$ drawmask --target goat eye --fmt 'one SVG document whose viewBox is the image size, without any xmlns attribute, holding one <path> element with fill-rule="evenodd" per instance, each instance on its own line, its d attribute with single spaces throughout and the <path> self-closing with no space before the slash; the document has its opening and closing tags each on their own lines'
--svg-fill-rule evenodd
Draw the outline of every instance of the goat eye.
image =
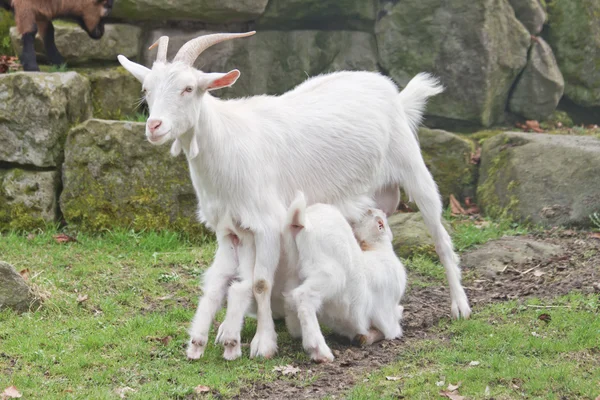
<svg viewBox="0 0 600 400">
<path fill-rule="evenodd" d="M 187 86 L 182 93 L 183 94 L 184 92 L 191 93 L 193 91 L 193 87 L 189 86 Z"/>
</svg>

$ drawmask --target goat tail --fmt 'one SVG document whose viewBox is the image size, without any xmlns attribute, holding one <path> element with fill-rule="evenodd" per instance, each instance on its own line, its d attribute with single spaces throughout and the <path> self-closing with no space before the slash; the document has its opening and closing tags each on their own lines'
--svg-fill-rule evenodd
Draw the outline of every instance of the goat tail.
<svg viewBox="0 0 600 400">
<path fill-rule="evenodd" d="M 406 116 L 408 122 L 412 131 L 416 135 L 417 129 L 421 123 L 427 102 L 429 98 L 443 92 L 444 88 L 438 78 L 428 73 L 419 73 L 412 79 L 408 83 L 404 89 L 398 94 L 398 100 Z"/>
<path fill-rule="evenodd" d="M 290 227 L 294 233 L 295 230 L 296 232 L 302 229 L 306 226 L 306 209 L 307 205 L 305 197 L 303 191 L 298 191 L 295 198 L 288 209 L 286 220 L 286 227 Z"/>
</svg>

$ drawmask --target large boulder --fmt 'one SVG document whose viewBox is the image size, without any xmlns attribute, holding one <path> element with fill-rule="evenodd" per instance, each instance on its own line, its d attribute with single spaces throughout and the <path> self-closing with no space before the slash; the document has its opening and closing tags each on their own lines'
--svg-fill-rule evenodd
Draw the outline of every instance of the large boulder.
<svg viewBox="0 0 600 400">
<path fill-rule="evenodd" d="M 75 65 L 98 61 L 117 63 L 117 55 L 121 54 L 131 58 L 136 58 L 138 54 L 141 34 L 141 28 L 132 25 L 120 24 L 106 24 L 104 36 L 98 40 L 91 39 L 85 31 L 75 24 L 61 23 L 55 25 L 55 43 L 68 65 Z M 14 26 L 10 32 L 14 50 L 19 55 L 22 51 L 22 42 L 17 30 Z M 42 39 L 37 34 L 35 44 L 36 52 L 40 60 L 46 60 Z"/>
<path fill-rule="evenodd" d="M 483 0 L 474 2 L 470 0 L 403 0 L 398 2 L 385 2 L 380 13 L 381 17 L 376 24 L 376 33 L 380 64 L 400 86 L 404 86 L 417 73 L 427 71 L 436 74 L 447 89 L 444 93 L 433 98 L 427 108 L 427 114 L 438 119 L 456 121 L 463 124 L 489 126 L 502 120 L 511 87 L 515 79 L 527 63 L 527 52 L 530 45 L 530 34 L 517 19 L 507 0 Z"/>
<path fill-rule="evenodd" d="M 14 229 L 23 230 L 31 230 L 56 221 L 58 201 L 57 197 L 60 184 L 60 174 L 56 171 L 30 171 L 19 169 L 12 169 L 8 170 L 0 170 L 0 230 Z"/>
<path fill-rule="evenodd" d="M 375 21 L 377 10 L 377 2 L 373 0 L 270 0 L 264 14 L 257 22 L 258 29 L 273 29 L 277 30 L 286 29 L 354 29 L 372 31 Z"/>
<path fill-rule="evenodd" d="M 132 116 L 137 112 L 141 112 L 141 83 L 122 67 L 113 67 L 115 68 L 89 69 L 82 69 L 77 71 L 85 76 L 89 79 L 91 86 L 91 97 L 93 108 L 93 115 L 95 118 L 120 120 Z"/>
<path fill-rule="evenodd" d="M 545 10 L 543 6 L 540 2 L 540 0 L 509 0 L 517 18 L 528 30 L 532 35 L 536 35 L 540 33 L 547 18 Z"/>
<path fill-rule="evenodd" d="M 473 142 L 451 133 L 441 130 L 433 130 L 422 127 L 419 131 L 420 147 L 427 167 L 432 174 L 442 196 L 444 204 L 448 203 L 450 194 L 460 199 L 467 197 L 474 197 L 475 193 L 477 167 L 470 162 L 474 147 Z"/>
<path fill-rule="evenodd" d="M 39 303 L 39 299 L 35 296 L 19 273 L 8 263 L 0 261 L 0 311 L 6 308 L 10 308 L 18 312 L 25 312 L 33 308 Z"/>
<path fill-rule="evenodd" d="M 172 20 L 196 20 L 214 23 L 223 23 L 254 20 L 264 12 L 269 0 L 117 0 L 110 17 L 132 21 L 143 20 L 155 20 L 159 21 Z"/>
<path fill-rule="evenodd" d="M 205 72 L 225 72 L 238 68 L 242 75 L 233 87 L 214 92 L 221 97 L 235 97 L 262 94 L 281 94 L 291 89 L 311 76 L 338 70 L 378 70 L 374 35 L 365 32 L 351 31 L 263 31 L 257 33 L 252 37 L 228 41 L 209 48 L 197 60 L 195 66 Z M 144 50 L 162 35 L 170 36 L 168 59 L 171 59 L 185 42 L 200 35 L 215 33 L 204 31 L 183 33 L 176 30 L 156 30 L 149 34 Z M 156 50 L 145 50 L 143 56 L 144 65 L 151 66 L 156 56 Z"/>
<path fill-rule="evenodd" d="M 40 167 L 54 167 L 59 165 L 63 157 L 63 144 L 70 125 L 81 122 L 91 116 L 90 84 L 86 78 L 74 72 L 58 73 L 28 73 L 0 74 L 0 135 L 2 142 L 0 149 L 0 161 Z"/>
<path fill-rule="evenodd" d="M 82 229 L 96 231 L 106 228 L 122 227 L 140 229 L 162 229 L 183 230 L 194 233 L 202 228 L 196 221 L 197 200 L 191 182 L 185 157 L 171 158 L 168 146 L 154 146 L 145 141 L 145 127 L 143 123 L 98 120 L 90 119 L 70 131 L 65 147 L 65 161 L 63 165 L 63 189 L 60 199 L 61 210 L 67 223 Z"/>
<path fill-rule="evenodd" d="M 536 38 L 532 45 L 529 55 L 528 63 L 516 84 L 512 93 L 509 103 L 510 110 L 530 120 L 545 120 L 556 108 L 563 94 L 564 88 L 564 82 L 563 77 L 549 45 L 541 38 Z"/>
<path fill-rule="evenodd" d="M 573 136 L 512 132 L 506 132 L 486 140 L 483 146 L 477 196 L 478 203 L 488 215 L 495 217 L 505 216 L 546 226 L 569 225 L 586 227 L 591 224 L 589 215 L 600 210 L 600 139 L 587 136 Z"/>
<path fill-rule="evenodd" d="M 393 246 L 396 253 L 399 257 L 407 258 L 418 253 L 422 254 L 425 253 L 435 255 L 435 245 L 424 222 L 420 212 L 414 213 L 396 213 L 388 218 L 388 222 L 393 234 Z M 445 227 L 450 233 L 451 227 L 447 222 L 443 221 Z"/>
<path fill-rule="evenodd" d="M 549 22 L 548 41 L 554 51 L 561 71 L 565 80 L 565 95 L 576 104 L 586 107 L 600 106 L 600 0 L 553 0 L 549 5 Z"/>
</svg>

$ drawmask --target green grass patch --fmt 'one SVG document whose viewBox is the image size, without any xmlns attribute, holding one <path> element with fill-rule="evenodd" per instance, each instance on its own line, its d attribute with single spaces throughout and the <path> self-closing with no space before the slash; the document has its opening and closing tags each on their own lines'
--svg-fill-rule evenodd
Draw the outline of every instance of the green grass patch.
<svg viewBox="0 0 600 400">
<path fill-rule="evenodd" d="M 523 306 L 513 302 L 497 304 L 474 313 L 471 320 L 443 324 L 437 329 L 438 339 L 420 342 L 404 350 L 395 364 L 384 368 L 368 377 L 368 382 L 358 385 L 348 395 L 348 399 L 393 399 L 402 398 L 419 399 L 438 398 L 439 390 L 445 390 L 449 383 L 463 382 L 457 392 L 470 399 L 494 398 L 499 399 L 528 398 L 553 399 L 561 398 L 576 399 L 594 399 L 600 392 L 600 301 L 597 295 L 572 294 L 544 304 L 554 306 L 550 308 L 527 307 L 541 304 L 533 299 Z M 551 315 L 551 321 L 547 323 L 539 319 L 540 314 Z M 387 376 L 399 378 L 395 381 L 387 380 Z"/>
</svg>

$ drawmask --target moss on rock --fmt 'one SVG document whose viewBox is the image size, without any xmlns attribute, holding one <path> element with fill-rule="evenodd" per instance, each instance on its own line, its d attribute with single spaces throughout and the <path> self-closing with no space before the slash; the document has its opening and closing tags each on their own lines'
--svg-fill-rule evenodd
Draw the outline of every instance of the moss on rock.
<svg viewBox="0 0 600 400">
<path fill-rule="evenodd" d="M 393 234 L 393 246 L 396 253 L 399 257 L 406 258 L 416 254 L 427 254 L 436 257 L 435 248 L 433 240 L 430 235 L 424 222 L 421 213 L 398 213 L 391 216 L 388 220 L 388 222 Z M 447 230 L 451 231 L 450 225 L 445 220 L 443 223 Z"/>
</svg>

